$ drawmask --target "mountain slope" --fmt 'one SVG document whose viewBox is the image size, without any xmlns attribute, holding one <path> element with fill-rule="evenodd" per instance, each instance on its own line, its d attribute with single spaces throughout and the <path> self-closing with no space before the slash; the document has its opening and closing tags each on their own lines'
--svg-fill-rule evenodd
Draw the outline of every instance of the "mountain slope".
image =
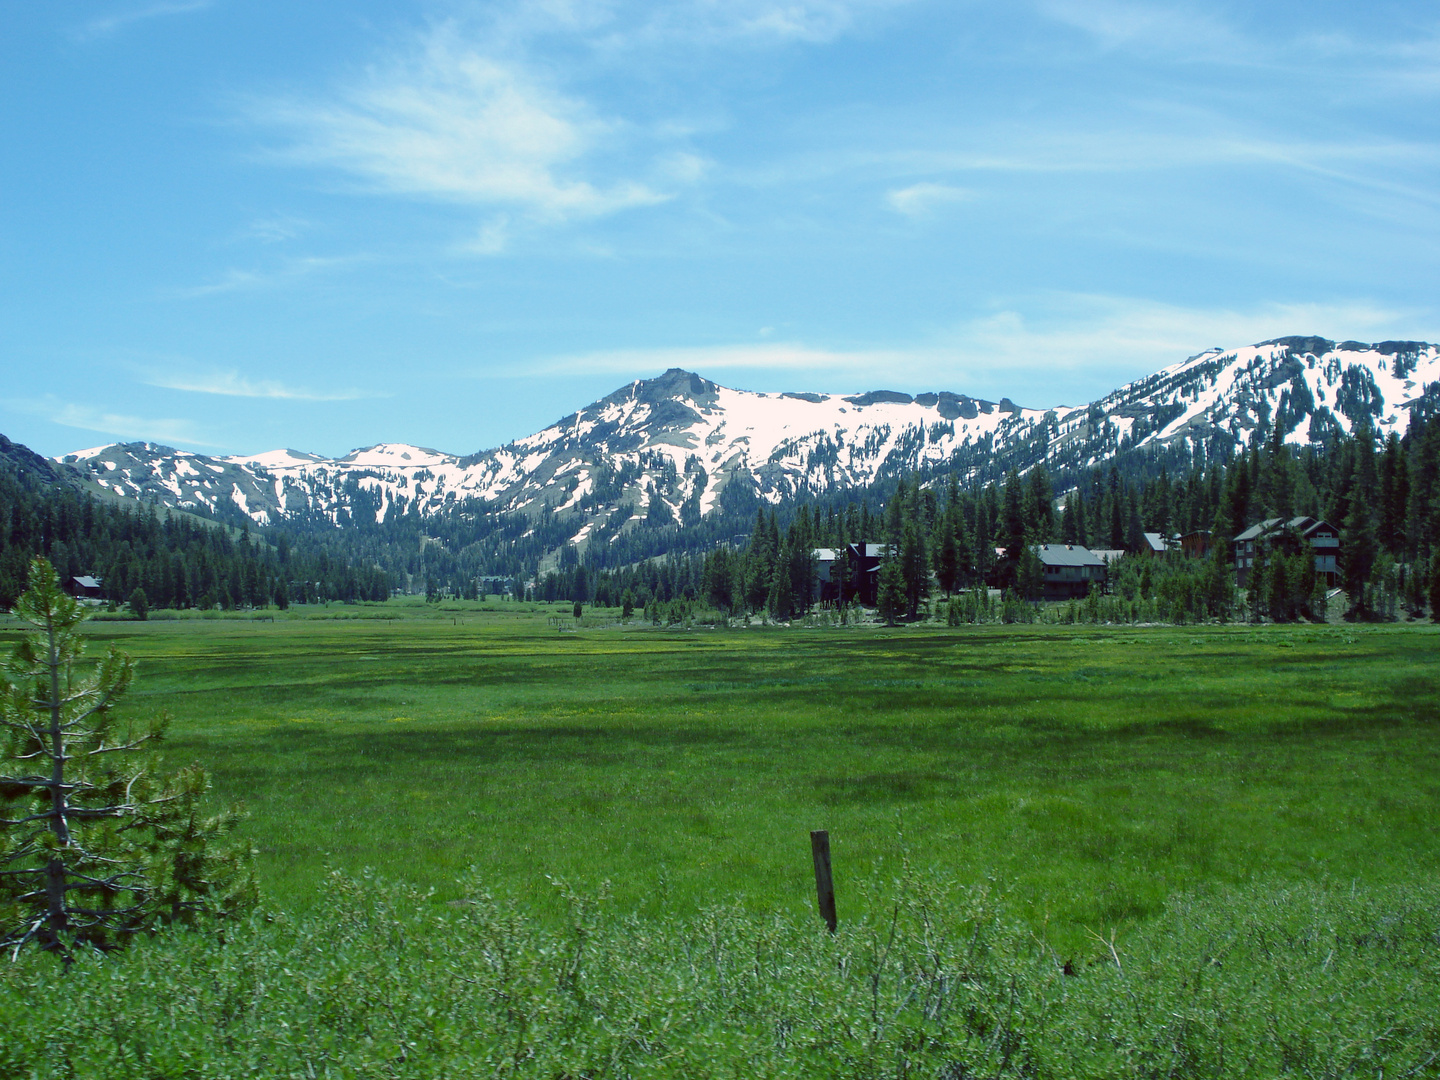
<svg viewBox="0 0 1440 1080">
<path fill-rule="evenodd" d="M 1084 407 L 1037 410 L 945 392 L 917 395 L 880 391 L 853 396 L 759 393 L 730 389 L 679 369 L 629 385 L 535 434 L 494 450 L 463 457 L 407 445 L 381 443 L 334 460 L 284 449 L 260 455 L 213 458 L 149 444 L 111 445 L 63 457 L 90 485 L 119 496 L 266 524 L 333 526 L 349 523 L 382 524 L 403 515 L 516 514 L 553 526 L 573 544 L 605 542 L 640 528 L 693 524 L 736 495 L 738 504 L 841 492 L 921 468 L 977 480 L 1044 462 L 1054 472 L 1067 476 L 1130 452 L 1225 456 L 1278 428 L 1292 445 L 1326 442 L 1367 422 L 1382 434 L 1405 431 L 1415 405 L 1440 406 L 1440 348 L 1422 342 L 1337 343 L 1293 336 L 1227 352 L 1214 348 L 1124 387 Z"/>
<path fill-rule="evenodd" d="M 726 485 L 739 481 L 767 499 L 863 486 L 882 474 L 946 460 L 960 446 L 1008 440 L 1010 431 L 1040 423 L 1045 413 L 946 393 L 911 396 L 883 391 L 849 397 L 809 394 L 762 394 L 726 388 L 676 368 L 655 379 L 637 381 L 530 437 L 468 458 L 401 444 L 380 444 L 331 460 L 286 449 L 258 455 L 213 458 L 146 443 L 119 444 L 78 452 L 61 458 L 103 490 L 163 504 L 225 513 L 236 509 L 261 524 L 322 518 L 336 523 L 365 516 L 379 523 L 398 513 L 436 514 L 479 499 L 489 510 L 530 514 L 601 511 L 608 517 L 681 519 L 710 512 Z"/>
</svg>

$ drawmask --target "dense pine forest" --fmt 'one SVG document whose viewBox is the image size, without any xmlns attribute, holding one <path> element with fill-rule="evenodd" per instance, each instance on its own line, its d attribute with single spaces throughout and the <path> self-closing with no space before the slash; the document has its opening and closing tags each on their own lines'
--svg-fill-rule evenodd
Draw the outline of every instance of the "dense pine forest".
<svg viewBox="0 0 1440 1080">
<path fill-rule="evenodd" d="M 101 579 L 104 598 L 114 604 L 130 602 L 139 589 L 145 608 L 253 608 L 323 600 L 381 600 L 389 596 L 389 577 L 375 565 L 367 565 L 320 537 L 279 532 L 261 538 L 246 527 L 234 529 L 186 515 L 157 513 L 153 508 L 100 500 L 63 485 L 41 458 L 19 453 L 8 442 L 0 462 L 0 607 L 8 609 L 25 586 L 30 558 L 38 553 L 48 558 L 64 582 L 83 574 Z"/>
</svg>

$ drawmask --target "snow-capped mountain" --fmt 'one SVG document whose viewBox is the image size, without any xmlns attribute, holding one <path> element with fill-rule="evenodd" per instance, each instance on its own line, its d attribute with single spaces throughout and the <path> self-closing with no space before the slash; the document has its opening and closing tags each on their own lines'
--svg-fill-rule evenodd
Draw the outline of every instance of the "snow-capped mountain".
<svg viewBox="0 0 1440 1080">
<path fill-rule="evenodd" d="M 396 515 L 486 511 L 567 520 L 572 543 L 594 542 L 649 523 L 693 522 L 712 510 L 732 484 L 769 501 L 863 486 L 883 477 L 928 467 L 974 477 L 1045 462 L 1054 473 L 1089 467 L 1130 450 L 1227 452 L 1279 429 L 1288 443 L 1324 441 L 1367 422 L 1382 434 L 1406 430 L 1412 406 L 1423 399 L 1440 404 L 1440 348 L 1421 342 L 1357 343 L 1294 336 L 1231 351 L 1208 350 L 1082 407 L 1035 410 L 943 392 L 913 396 L 884 390 L 850 396 L 807 393 L 766 394 L 730 389 L 679 369 L 629 385 L 533 435 L 494 450 L 463 457 L 408 445 L 380 444 L 335 460 L 285 449 L 253 456 L 209 457 L 149 444 L 116 444 L 64 456 L 88 482 L 118 496 L 179 508 L 247 516 L 258 523 L 388 521 Z"/>
<path fill-rule="evenodd" d="M 215 512 L 234 507 L 261 524 L 322 515 L 334 522 L 368 513 L 377 523 L 402 513 L 434 514 L 480 499 L 490 511 L 530 513 L 584 512 L 610 518 L 676 518 L 707 514 L 726 486 L 738 480 L 773 502 L 789 494 L 862 486 L 888 470 L 946 461 L 959 447 L 1007 440 L 1011 431 L 1041 423 L 1046 413 L 947 393 L 911 395 L 882 391 L 847 397 L 813 394 L 765 394 L 729 389 L 677 368 L 657 378 L 637 381 L 534 435 L 467 458 L 409 445 L 381 444 L 333 460 L 285 449 L 252 456 L 210 457 L 150 444 L 113 444 L 62 457 L 105 491 L 173 507 Z"/>
</svg>

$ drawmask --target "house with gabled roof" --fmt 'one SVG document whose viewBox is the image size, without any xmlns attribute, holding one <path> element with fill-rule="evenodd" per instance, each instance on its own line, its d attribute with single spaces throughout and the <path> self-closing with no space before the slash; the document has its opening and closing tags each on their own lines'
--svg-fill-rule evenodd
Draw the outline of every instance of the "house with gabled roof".
<svg viewBox="0 0 1440 1080">
<path fill-rule="evenodd" d="M 1341 546 L 1339 530 L 1322 519 L 1309 516 L 1298 516 L 1290 519 L 1276 518 L 1266 519 L 1251 526 L 1236 536 L 1233 542 L 1234 562 L 1237 587 L 1247 588 L 1252 567 L 1264 562 L 1269 550 L 1277 544 L 1287 543 L 1298 550 L 1301 543 L 1313 550 L 1317 577 L 1331 587 L 1338 584 L 1341 569 L 1339 565 Z"/>
<path fill-rule="evenodd" d="M 1088 596 L 1092 588 L 1103 589 L 1107 581 L 1108 567 L 1106 560 L 1082 546 L 1070 544 L 1042 544 L 1034 549 L 1044 569 L 1043 600 L 1065 600 Z"/>
<path fill-rule="evenodd" d="M 1193 558 L 1203 558 L 1208 556 L 1211 544 L 1212 530 L 1195 530 L 1188 533 L 1182 534 L 1176 538 L 1182 555 Z"/>
<path fill-rule="evenodd" d="M 1143 532 L 1142 541 L 1138 553 L 1163 558 L 1170 552 L 1170 544 L 1162 533 L 1155 532 Z"/>
<path fill-rule="evenodd" d="M 72 576 L 66 591 L 73 597 L 84 599 L 103 599 L 102 581 L 90 575 Z"/>
</svg>

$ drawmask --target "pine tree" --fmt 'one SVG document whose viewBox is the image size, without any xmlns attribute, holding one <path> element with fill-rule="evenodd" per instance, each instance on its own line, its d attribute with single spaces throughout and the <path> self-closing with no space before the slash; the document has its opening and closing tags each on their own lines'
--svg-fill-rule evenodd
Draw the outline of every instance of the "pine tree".
<svg viewBox="0 0 1440 1080">
<path fill-rule="evenodd" d="M 1013 468 L 1006 476 L 1003 495 L 1002 510 L 1001 538 L 1007 559 L 1013 562 L 1017 561 L 1026 543 L 1027 529 L 1027 516 L 1022 482 Z"/>
<path fill-rule="evenodd" d="M 1039 600 L 1043 594 L 1044 580 L 1044 567 L 1034 547 L 1028 544 L 1022 551 L 1017 567 L 1015 588 L 1022 598 L 1029 600 Z"/>
<path fill-rule="evenodd" d="M 1429 579 L 1429 598 L 1432 622 L 1440 623 L 1440 550 L 1437 550 L 1431 560 Z"/>
<path fill-rule="evenodd" d="M 1376 475 L 1372 435 L 1368 426 L 1360 424 L 1353 441 L 1353 467 L 1349 472 L 1351 482 L 1349 490 L 1343 493 L 1347 510 L 1342 526 L 1342 565 L 1344 584 L 1352 612 L 1365 612 L 1367 608 L 1365 590 L 1378 552 L 1372 510 L 1376 485 Z"/>
<path fill-rule="evenodd" d="M 956 540 L 957 521 L 954 513 L 947 513 L 942 520 L 935 552 L 935 566 L 937 581 L 948 598 L 953 592 L 959 577 L 959 551 Z"/>
<path fill-rule="evenodd" d="M 29 942 L 68 960 L 78 949 L 112 950 L 160 924 L 230 916 L 254 904 L 257 895 L 248 852 L 214 843 L 240 820 L 236 810 L 205 818 L 198 807 L 209 778 L 196 766 L 162 778 L 146 752 L 164 736 L 163 719 L 143 731 L 118 725 L 114 708 L 133 680 L 133 664 L 114 648 L 88 675 L 81 671 L 83 607 L 63 592 L 50 563 L 37 557 L 31 564 L 28 590 L 15 603 L 14 614 L 34 629 L 21 638 L 5 671 L 0 716 L 6 762 L 14 771 L 0 779 L 0 946 L 17 951 Z"/>
<path fill-rule="evenodd" d="M 1026 483 L 1027 527 L 1031 540 L 1036 543 L 1050 543 L 1054 537 L 1053 487 L 1048 473 L 1043 464 L 1037 464 L 1028 475 Z"/>
<path fill-rule="evenodd" d="M 1385 449 L 1380 461 L 1380 501 L 1377 529 L 1377 539 L 1381 550 L 1398 559 L 1405 552 L 1405 513 L 1408 501 L 1408 473 L 1403 449 L 1398 437 L 1392 432 L 1386 442 Z"/>
<path fill-rule="evenodd" d="M 894 625 L 906 609 L 908 599 L 905 578 L 899 559 L 893 555 L 888 555 L 879 568 L 877 584 L 877 612 L 887 625 Z"/>
</svg>

